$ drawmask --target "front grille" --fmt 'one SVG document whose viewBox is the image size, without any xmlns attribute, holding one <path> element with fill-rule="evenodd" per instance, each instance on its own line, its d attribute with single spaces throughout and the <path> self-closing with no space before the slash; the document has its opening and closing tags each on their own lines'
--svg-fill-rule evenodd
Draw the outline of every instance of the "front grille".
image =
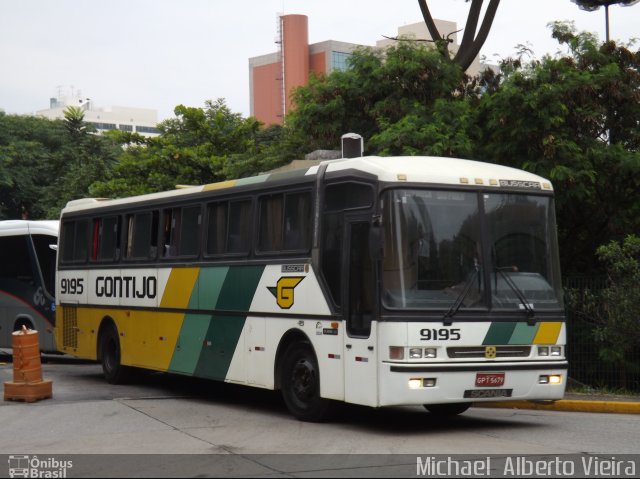
<svg viewBox="0 0 640 479">
<path fill-rule="evenodd" d="M 472 346 L 470 347 L 447 347 L 447 353 L 448 357 L 454 359 L 485 358 L 486 346 Z M 531 350 L 531 346 L 496 346 L 496 358 L 506 358 L 529 357 Z"/>
<path fill-rule="evenodd" d="M 68 348 L 78 348 L 77 309 L 74 305 L 73 307 L 65 306 L 63 310 L 63 347 Z"/>
</svg>

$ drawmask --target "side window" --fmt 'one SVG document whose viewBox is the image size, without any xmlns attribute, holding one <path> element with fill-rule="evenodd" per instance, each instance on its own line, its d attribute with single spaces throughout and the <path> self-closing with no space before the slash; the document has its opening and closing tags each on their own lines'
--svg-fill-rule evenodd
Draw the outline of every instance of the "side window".
<svg viewBox="0 0 640 479">
<path fill-rule="evenodd" d="M 343 281 L 341 268 L 343 258 L 344 212 L 353 210 L 371 208 L 374 203 L 374 188 L 367 184 L 355 182 L 343 182 L 341 183 L 327 185 L 324 192 L 322 232 L 322 250 L 321 265 L 322 273 L 336 305 L 341 306 L 342 302 L 341 294 Z"/>
<path fill-rule="evenodd" d="M 163 227 L 162 232 L 162 250 L 161 254 L 164 258 L 177 256 L 177 248 L 178 232 L 180 221 L 179 209 L 174 208 L 172 209 L 165 209 L 163 213 L 163 219 L 162 223 Z"/>
<path fill-rule="evenodd" d="M 32 238 L 41 272 L 43 277 L 45 287 L 50 295 L 55 295 L 55 273 L 56 251 L 51 248 L 51 245 L 56 245 L 57 241 L 57 237 L 47 235 L 33 234 Z M 0 264 L 5 264 L 3 259 L 0 259 L 1 263 Z"/>
<path fill-rule="evenodd" d="M 121 220 L 119 216 L 114 216 L 101 219 L 100 230 L 100 239 L 97 250 L 97 261 L 114 261 L 119 259 L 120 249 L 120 226 Z"/>
<path fill-rule="evenodd" d="M 127 233 L 126 234 L 126 250 L 125 259 L 152 259 L 156 257 L 157 251 L 158 215 L 157 211 L 146 212 L 127 215 L 126 220 Z"/>
<path fill-rule="evenodd" d="M 201 217 L 201 209 L 199 205 L 182 208 L 181 213 L 178 253 L 179 256 L 197 256 L 199 252 L 199 245 Z"/>
<path fill-rule="evenodd" d="M 283 248 L 283 226 L 284 198 L 284 194 L 274 194 L 260 198 L 260 208 L 258 251 L 265 252 L 281 251 Z"/>
<path fill-rule="evenodd" d="M 206 255 L 238 254 L 247 254 L 251 246 L 253 217 L 252 212 L 252 203 L 250 199 L 245 200 L 225 201 L 209 204 L 207 208 L 208 220 L 207 242 Z"/>
<path fill-rule="evenodd" d="M 260 198 L 260 213 L 258 247 L 259 252 L 288 251 L 309 251 L 311 244 L 312 218 L 311 211 L 311 192 L 301 192 L 300 193 L 274 194 Z"/>
<path fill-rule="evenodd" d="M 374 197 L 374 192 L 372 187 L 366 184 L 354 182 L 347 182 L 329 185 L 325 188 L 324 201 L 324 209 L 326 212 L 331 211 L 338 211 L 362 208 L 368 208 L 373 205 Z"/>
<path fill-rule="evenodd" d="M 290 194 L 286 196 L 284 223 L 284 250 L 308 250 L 310 246 L 312 220 L 311 211 L 311 194 L 306 192 L 302 193 Z"/>
<path fill-rule="evenodd" d="M 225 250 L 225 245 L 227 225 L 227 202 L 221 202 L 209 204 L 207 208 L 208 220 L 208 225 L 206 251 L 206 255 L 217 255 L 224 254 Z"/>
<path fill-rule="evenodd" d="M 88 256 L 89 244 L 89 226 L 90 222 L 87 220 L 79 220 L 77 221 L 68 221 L 63 223 L 62 230 L 62 245 L 63 243 L 62 260 L 63 263 L 77 263 L 86 262 Z"/>
<path fill-rule="evenodd" d="M 229 216 L 227 238 L 226 252 L 235 254 L 248 253 L 250 249 L 251 245 L 253 219 L 252 210 L 252 204 L 251 200 L 243 200 L 239 201 L 233 201 L 229 203 Z"/>
<path fill-rule="evenodd" d="M 0 280 L 17 280 L 28 283 L 34 280 L 28 249 L 27 237 L 23 235 L 17 236 L 0 237 Z"/>
</svg>

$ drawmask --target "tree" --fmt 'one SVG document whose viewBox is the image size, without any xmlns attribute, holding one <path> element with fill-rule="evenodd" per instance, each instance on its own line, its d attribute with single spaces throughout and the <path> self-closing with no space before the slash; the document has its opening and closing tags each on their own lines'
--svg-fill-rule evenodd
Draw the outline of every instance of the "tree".
<svg viewBox="0 0 640 479">
<path fill-rule="evenodd" d="M 577 4 L 581 9 L 588 11 L 593 11 L 598 10 L 601 6 L 605 7 L 606 40 L 608 42 L 610 41 L 609 18 L 609 5 L 620 4 L 624 6 L 631 6 L 635 4 L 640 0 L 571 0 L 572 2 Z"/>
<path fill-rule="evenodd" d="M 565 274 L 588 274 L 598 270 L 595 252 L 598 246 L 640 229 L 640 202 L 636 199 L 640 187 L 640 133 L 637 122 L 640 117 L 640 53 L 612 43 L 598 44 L 592 35 L 576 33 L 569 24 L 555 24 L 553 36 L 569 47 L 569 55 L 523 64 L 517 59 L 503 63 L 504 82 L 497 91 L 483 96 L 477 118 L 482 136 L 477 140 L 479 158 L 529 170 L 551 179 L 555 183 L 562 265 Z"/>
<path fill-rule="evenodd" d="M 232 112 L 221 98 L 214 102 L 207 101 L 204 108 L 177 106 L 174 110 L 176 117 L 159 123 L 160 136 L 129 145 L 121 155 L 119 163 L 108 177 L 91 185 L 91 193 L 96 196 L 121 197 L 174 189 L 179 184 L 205 184 L 257 173 L 262 166 L 279 164 L 275 158 L 266 159 L 264 153 L 271 142 L 282 137 L 274 130 L 261 130 L 260 123 L 254 118 L 243 118 L 240 114 Z"/>
<path fill-rule="evenodd" d="M 488 36 L 500 2 L 500 0 L 490 0 L 479 30 L 478 25 L 484 0 L 470 0 L 472 1 L 463 36 L 460 46 L 452 61 L 456 64 L 460 66 L 463 71 L 467 70 L 478 55 Z M 432 38 L 436 41 L 438 48 L 445 57 L 450 60 L 450 53 L 448 48 L 450 40 L 438 30 L 428 7 L 427 0 L 418 0 L 419 5 L 426 25 Z"/>
<path fill-rule="evenodd" d="M 600 360 L 614 365 L 619 374 L 619 383 L 622 388 L 627 388 L 627 371 L 634 368 L 637 372 L 640 365 L 630 360 L 640 341 L 640 287 L 640 236 L 629 235 L 620 241 L 613 241 L 599 247 L 597 251 L 598 258 L 604 265 L 607 277 L 607 286 L 600 291 L 588 291 L 581 294 L 577 291 L 569 291 L 568 299 L 575 314 L 593 326 L 592 334 L 599 347 L 598 355 Z"/>
<path fill-rule="evenodd" d="M 470 104 L 480 91 L 479 83 L 468 79 L 458 66 L 444 59 L 437 51 L 420 44 L 402 42 L 382 52 L 369 49 L 359 50 L 350 57 L 350 69 L 313 79 L 308 85 L 297 90 L 294 95 L 296 108 L 287 119 L 287 126 L 307 140 L 308 150 L 339 148 L 341 135 L 348 132 L 357 132 L 365 137 L 365 147 L 369 153 L 392 154 L 453 154 L 463 155 L 470 152 L 468 121 L 472 113 Z M 455 131 L 449 122 L 455 122 Z"/>
</svg>

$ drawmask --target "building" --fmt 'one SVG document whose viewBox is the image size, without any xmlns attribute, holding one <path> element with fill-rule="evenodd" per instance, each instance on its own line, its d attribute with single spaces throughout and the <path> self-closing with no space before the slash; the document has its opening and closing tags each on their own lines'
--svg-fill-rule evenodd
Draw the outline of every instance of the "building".
<svg viewBox="0 0 640 479">
<path fill-rule="evenodd" d="M 249 59 L 251 115 L 255 117 L 266 124 L 282 124 L 284 116 L 291 107 L 291 94 L 292 90 L 307 83 L 311 74 L 328 74 L 337 69 L 347 69 L 346 58 L 360 45 L 330 40 L 310 45 L 308 39 L 308 18 L 303 15 L 284 15 L 279 17 L 279 29 L 276 41 L 278 48 L 276 52 Z"/>
<path fill-rule="evenodd" d="M 83 109 L 85 122 L 94 126 L 99 133 L 111 130 L 118 130 L 135 133 L 149 137 L 159 135 L 159 131 L 156 127 L 157 123 L 157 111 L 152 109 L 125 107 L 116 106 L 104 108 L 95 107 L 91 98 L 84 98 L 78 94 L 68 95 L 50 99 L 50 109 L 36 111 L 36 115 L 51 119 L 63 119 L 66 108 L 71 107 Z"/>
<path fill-rule="evenodd" d="M 309 45 L 308 34 L 308 18 L 304 15 L 280 15 L 276 43 L 278 47 L 276 52 L 251 58 L 249 60 L 250 90 L 250 114 L 265 124 L 282 124 L 284 117 L 291 108 L 291 94 L 294 89 L 307 83 L 311 74 L 329 74 L 335 70 L 343 70 L 347 68 L 347 58 L 358 48 L 367 46 L 331 40 Z M 398 28 L 398 37 L 422 39 L 431 39 L 424 21 Z M 453 39 L 452 51 L 457 50 L 457 27 L 455 22 L 435 20 L 439 31 Z M 468 72 L 472 75 L 478 73 L 483 67 L 477 58 Z M 376 48 L 384 48 L 396 42 L 386 38 L 377 42 Z"/>
</svg>

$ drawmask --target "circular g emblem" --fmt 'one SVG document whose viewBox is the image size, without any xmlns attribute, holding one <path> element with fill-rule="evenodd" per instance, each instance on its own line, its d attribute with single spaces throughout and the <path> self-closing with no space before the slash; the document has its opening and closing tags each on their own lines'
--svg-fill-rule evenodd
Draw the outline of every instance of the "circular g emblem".
<svg viewBox="0 0 640 479">
<path fill-rule="evenodd" d="M 490 359 L 495 359 L 497 355 L 497 350 L 495 346 L 489 346 L 485 348 L 485 358 Z"/>
</svg>

